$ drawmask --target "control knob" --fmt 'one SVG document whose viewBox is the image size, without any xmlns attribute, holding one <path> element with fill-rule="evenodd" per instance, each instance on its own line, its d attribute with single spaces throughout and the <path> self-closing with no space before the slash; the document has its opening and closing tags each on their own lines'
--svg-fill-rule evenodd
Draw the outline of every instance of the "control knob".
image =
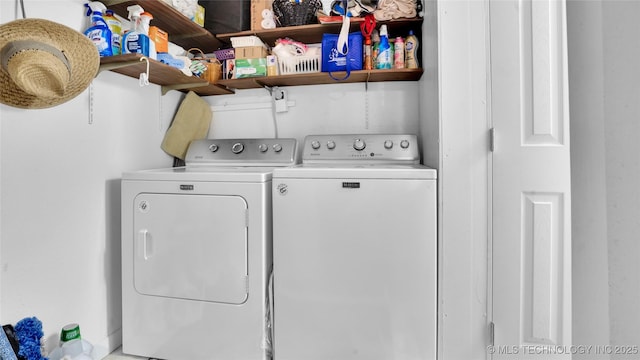
<svg viewBox="0 0 640 360">
<path fill-rule="evenodd" d="M 361 139 L 355 139 L 353 144 L 353 148 L 358 151 L 361 151 L 365 149 L 366 147 L 366 143 Z"/>
<path fill-rule="evenodd" d="M 409 147 L 410 143 L 408 140 L 402 140 L 400 144 L 401 148 L 406 149 Z"/>
<path fill-rule="evenodd" d="M 388 149 L 392 149 L 393 145 L 393 141 L 389 140 L 386 140 L 384 143 L 384 148 L 390 150 Z"/>
<path fill-rule="evenodd" d="M 263 153 L 267 151 L 268 150 L 268 146 L 267 145 L 263 143 L 258 146 L 259 151 Z"/>
<path fill-rule="evenodd" d="M 336 143 L 334 141 L 330 140 L 327 143 L 327 148 L 331 150 L 335 149 L 336 145 Z"/>
<path fill-rule="evenodd" d="M 244 146 L 243 144 L 238 142 L 238 143 L 233 144 L 232 148 L 231 149 L 234 154 L 238 154 L 244 151 Z"/>
<path fill-rule="evenodd" d="M 212 144 L 209 146 L 209 150 L 214 153 L 217 152 L 219 148 L 217 144 Z"/>
<path fill-rule="evenodd" d="M 276 144 L 273 145 L 273 148 L 276 153 L 278 153 L 282 151 L 282 149 L 283 149 L 281 144 L 276 143 Z"/>
<path fill-rule="evenodd" d="M 321 145 L 319 141 L 315 140 L 314 139 L 311 143 L 311 147 L 315 150 L 319 149 Z"/>
</svg>

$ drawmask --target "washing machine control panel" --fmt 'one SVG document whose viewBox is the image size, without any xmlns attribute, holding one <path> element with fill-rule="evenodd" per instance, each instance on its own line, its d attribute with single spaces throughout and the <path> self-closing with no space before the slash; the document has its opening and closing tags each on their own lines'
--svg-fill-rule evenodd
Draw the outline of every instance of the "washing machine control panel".
<svg viewBox="0 0 640 360">
<path fill-rule="evenodd" d="M 297 163 L 297 139 L 279 139 L 263 138 L 261 139 L 208 139 L 192 141 L 188 149 L 185 161 L 187 165 L 194 164 L 233 164 L 239 166 L 280 166 L 293 165 Z"/>
<path fill-rule="evenodd" d="M 330 162 L 350 162 L 355 161 L 419 164 L 420 158 L 417 136 L 409 134 L 363 134 L 359 135 L 310 135 L 305 138 L 302 163 Z"/>
</svg>

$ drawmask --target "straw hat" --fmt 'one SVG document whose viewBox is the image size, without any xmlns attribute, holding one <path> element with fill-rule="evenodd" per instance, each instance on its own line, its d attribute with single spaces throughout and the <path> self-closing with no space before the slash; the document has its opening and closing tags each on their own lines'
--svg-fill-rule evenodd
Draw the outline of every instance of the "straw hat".
<svg viewBox="0 0 640 360">
<path fill-rule="evenodd" d="M 100 56 L 94 43 L 81 33 L 61 24 L 41 19 L 21 19 L 0 25 L 0 102 L 15 107 L 29 109 L 47 108 L 61 104 L 73 98 L 86 89 L 99 70 Z"/>
</svg>

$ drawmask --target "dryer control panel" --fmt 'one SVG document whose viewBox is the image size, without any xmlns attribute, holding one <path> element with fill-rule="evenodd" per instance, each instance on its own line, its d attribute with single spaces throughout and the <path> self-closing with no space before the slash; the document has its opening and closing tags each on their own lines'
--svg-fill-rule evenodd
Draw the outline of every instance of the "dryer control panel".
<svg viewBox="0 0 640 360">
<path fill-rule="evenodd" d="M 408 134 L 362 134 L 360 135 L 310 135 L 305 138 L 302 159 L 302 163 L 349 163 L 353 162 L 360 163 L 380 163 L 419 164 L 420 158 L 417 136 Z"/>
<path fill-rule="evenodd" d="M 264 138 L 262 139 L 210 139 L 196 140 L 191 143 L 188 149 L 185 161 L 187 165 L 195 165 L 202 164 L 207 165 L 218 164 L 244 166 L 285 166 L 297 164 L 297 139 L 280 139 Z"/>
</svg>

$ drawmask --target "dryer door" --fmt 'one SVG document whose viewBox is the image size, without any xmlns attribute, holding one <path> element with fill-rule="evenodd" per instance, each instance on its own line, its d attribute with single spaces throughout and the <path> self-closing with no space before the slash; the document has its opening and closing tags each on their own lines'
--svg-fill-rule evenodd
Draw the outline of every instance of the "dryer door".
<svg viewBox="0 0 640 360">
<path fill-rule="evenodd" d="M 241 196 L 160 194 L 143 193 L 136 196 L 134 203 L 134 234 L 133 251 L 134 287 L 139 294 L 194 300 L 239 304 L 247 300 L 247 204 Z"/>
</svg>

